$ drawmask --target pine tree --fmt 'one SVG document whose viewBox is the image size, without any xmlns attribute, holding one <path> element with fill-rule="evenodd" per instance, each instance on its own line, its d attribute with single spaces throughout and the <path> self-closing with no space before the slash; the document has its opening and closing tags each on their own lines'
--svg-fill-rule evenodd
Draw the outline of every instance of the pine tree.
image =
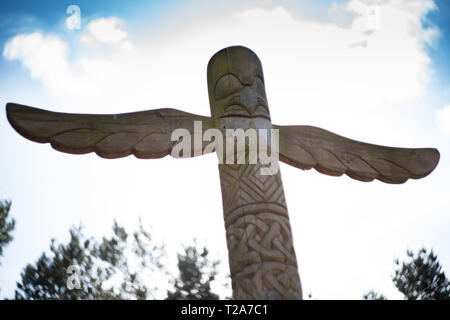
<svg viewBox="0 0 450 320">
<path fill-rule="evenodd" d="M 11 206 L 11 201 L 0 201 L 0 257 L 4 256 L 3 255 L 3 248 L 9 244 L 13 240 L 12 233 L 15 227 L 15 220 L 9 217 L 9 214 Z"/>
<path fill-rule="evenodd" d="M 199 251 L 195 244 L 184 248 L 184 254 L 178 254 L 178 262 L 179 276 L 174 281 L 175 291 L 168 291 L 167 300 L 216 300 L 220 297 L 211 291 L 211 284 L 215 279 L 217 275 L 217 267 L 220 261 L 209 261 L 208 256 L 208 251 L 205 247 Z"/>
<path fill-rule="evenodd" d="M 27 265 L 21 275 L 21 282 L 16 284 L 15 299 L 146 299 L 150 297 L 154 289 L 145 284 L 141 276 L 147 271 L 155 272 L 164 268 L 160 261 L 164 253 L 163 246 L 152 245 L 151 236 L 141 227 L 130 237 L 124 229 L 114 222 L 113 229 L 113 235 L 109 238 L 103 237 L 102 241 L 97 241 L 93 238 L 84 237 L 81 227 L 70 229 L 70 241 L 65 245 L 56 245 L 53 239 L 50 246 L 50 254 L 43 253 L 34 265 Z M 138 261 L 137 265 L 131 266 L 129 260 Z"/>
<path fill-rule="evenodd" d="M 396 269 L 392 280 L 397 289 L 403 294 L 405 299 L 412 300 L 450 300 L 450 282 L 447 278 L 437 258 L 432 249 L 428 254 L 427 249 L 421 248 L 416 256 L 412 250 L 407 250 L 407 254 L 408 260 L 404 261 L 401 264 L 398 259 L 395 259 Z M 378 294 L 373 290 L 363 296 L 364 300 L 385 300 L 386 298 L 382 294 Z"/>
<path fill-rule="evenodd" d="M 411 300 L 450 300 L 450 283 L 442 269 L 437 257 L 432 250 L 428 253 L 426 249 L 422 247 L 416 255 L 412 251 L 408 250 L 407 253 L 409 260 L 400 264 L 398 259 L 394 260 L 398 267 L 393 278 L 393 281 L 398 290 L 403 293 L 406 299 Z"/>
<path fill-rule="evenodd" d="M 372 290 L 363 295 L 363 300 L 387 300 L 387 298 L 382 294 L 375 292 L 377 291 Z"/>
</svg>

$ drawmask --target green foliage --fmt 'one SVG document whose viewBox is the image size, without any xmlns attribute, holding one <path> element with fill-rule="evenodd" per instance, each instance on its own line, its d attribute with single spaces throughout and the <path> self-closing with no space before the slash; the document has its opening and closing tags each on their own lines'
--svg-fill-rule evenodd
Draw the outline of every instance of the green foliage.
<svg viewBox="0 0 450 320">
<path fill-rule="evenodd" d="M 157 275 L 169 276 L 162 262 L 164 258 L 164 246 L 154 245 L 149 233 L 144 230 L 141 223 L 138 230 L 130 236 L 123 227 L 114 222 L 112 237 L 103 237 L 101 241 L 86 237 L 83 233 L 81 227 L 71 229 L 69 243 L 56 245 L 53 239 L 51 243 L 49 254 L 43 253 L 34 265 L 30 264 L 25 267 L 21 275 L 21 282 L 16 284 L 15 299 L 61 299 L 65 300 L 90 299 L 144 299 L 153 298 L 157 286 L 151 286 L 149 281 Z M 207 249 L 198 250 L 196 246 L 186 247 L 184 254 L 178 256 L 179 278 L 173 277 L 174 291 L 168 293 L 167 299 L 218 299 L 218 295 L 211 292 L 210 284 L 216 278 L 218 261 L 209 262 Z"/>
<path fill-rule="evenodd" d="M 50 255 L 43 253 L 34 265 L 28 265 L 21 274 L 21 283 L 17 283 L 17 288 L 15 294 L 16 299 L 145 299 L 150 297 L 154 289 L 146 286 L 140 277 L 148 270 L 155 271 L 162 268 L 160 261 L 164 253 L 164 247 L 152 245 L 151 237 L 143 228 L 141 223 L 138 232 L 137 230 L 131 238 L 124 229 L 114 222 L 113 229 L 113 235 L 109 238 L 103 237 L 102 241 L 97 241 L 93 238 L 86 238 L 82 232 L 81 227 L 70 229 L 70 242 L 65 245 L 56 245 L 53 239 L 50 248 Z M 69 266 L 75 266 L 77 273 L 68 273 Z M 139 262 L 134 266 L 129 265 L 131 260 Z"/>
<path fill-rule="evenodd" d="M 407 254 L 409 260 L 401 263 L 396 258 L 395 263 L 398 267 L 393 278 L 393 281 L 398 290 L 403 293 L 406 299 L 411 300 L 450 300 L 450 283 L 446 277 L 437 257 L 432 250 L 428 253 L 426 249 L 422 247 L 416 255 L 408 249 Z"/>
<path fill-rule="evenodd" d="M 184 247 L 184 254 L 178 254 L 178 262 L 179 276 L 173 281 L 175 289 L 174 291 L 168 291 L 167 300 L 216 300 L 219 298 L 217 294 L 211 292 L 211 282 L 214 281 L 217 275 L 217 267 L 220 261 L 209 261 L 208 256 L 208 251 L 205 247 L 199 251 L 196 245 Z"/>
<path fill-rule="evenodd" d="M 8 217 L 11 206 L 11 201 L 0 201 L 0 257 L 4 256 L 3 255 L 3 248 L 11 242 L 13 238 L 11 234 L 15 227 L 15 220 Z"/>
<path fill-rule="evenodd" d="M 363 299 L 366 300 L 387 300 L 387 298 L 382 294 L 380 294 L 373 290 L 372 290 L 365 294 L 364 293 Z"/>
<path fill-rule="evenodd" d="M 405 299 L 412 300 L 450 300 L 450 282 L 446 277 L 437 257 L 432 250 L 428 253 L 426 249 L 422 247 L 416 255 L 411 251 L 407 249 L 407 260 L 400 263 L 398 259 L 395 259 L 396 269 L 392 280 L 397 289 L 403 294 Z M 387 300 L 387 298 L 381 294 L 379 294 L 372 290 L 363 296 L 363 300 Z"/>
</svg>

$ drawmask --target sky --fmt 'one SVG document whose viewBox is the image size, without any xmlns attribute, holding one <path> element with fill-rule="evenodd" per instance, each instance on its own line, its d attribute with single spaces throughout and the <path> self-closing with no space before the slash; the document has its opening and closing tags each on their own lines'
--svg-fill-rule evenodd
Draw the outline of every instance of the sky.
<svg viewBox="0 0 450 320">
<path fill-rule="evenodd" d="M 85 113 L 122 113 L 168 107 L 202 115 L 209 115 L 206 68 L 209 58 L 220 49 L 232 45 L 243 45 L 252 49 L 262 61 L 272 122 L 279 125 L 314 125 L 353 139 L 376 144 L 401 147 L 433 147 L 439 149 L 441 158 L 436 170 L 424 179 L 408 181 L 401 185 L 390 185 L 377 181 L 365 183 L 342 177 L 325 176 L 313 170 L 305 171 L 280 164 L 303 291 L 314 299 L 359 299 L 372 288 L 392 299 L 402 299 L 392 283 L 395 258 L 405 258 L 406 249 L 417 250 L 423 246 L 435 250 L 448 276 L 450 272 L 450 125 L 450 8 L 446 0 L 391 0 L 305 1 L 134 1 L 116 1 L 11 1 L 0 3 L 0 106 L 13 102 L 60 112 Z M 22 269 L 37 259 L 54 238 L 59 242 L 67 242 L 71 225 L 84 225 L 85 234 L 100 237 L 109 234 L 114 219 L 131 230 L 137 227 L 139 216 L 157 240 L 166 242 L 171 268 L 175 266 L 177 252 L 195 238 L 210 248 L 213 256 L 221 259 L 223 273 L 228 267 L 217 159 L 214 155 L 185 159 L 140 160 L 130 157 L 114 160 L 102 159 L 93 154 L 75 156 L 54 151 L 50 146 L 27 141 L 13 130 L 3 110 L 0 114 L 0 199 L 12 199 L 11 215 L 17 220 L 13 242 L 7 247 L 0 261 L 0 295 L 11 298 Z M 80 10 L 79 29 L 73 15 L 66 8 L 76 4 Z M 158 282 L 162 293 L 167 284 Z"/>
</svg>

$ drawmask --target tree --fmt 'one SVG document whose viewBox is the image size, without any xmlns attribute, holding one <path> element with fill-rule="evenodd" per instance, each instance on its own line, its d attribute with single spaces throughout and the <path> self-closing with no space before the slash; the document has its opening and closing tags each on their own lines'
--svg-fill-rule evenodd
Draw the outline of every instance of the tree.
<svg viewBox="0 0 450 320">
<path fill-rule="evenodd" d="M 3 249 L 13 240 L 12 233 L 15 227 L 15 220 L 9 217 L 9 214 L 11 206 L 11 201 L 0 201 L 0 259 L 3 255 Z M 1 260 L 0 263 L 1 266 Z"/>
<path fill-rule="evenodd" d="M 209 261 L 208 256 L 208 251 L 205 247 L 199 251 L 195 244 L 184 248 L 184 254 L 178 254 L 178 261 L 179 277 L 173 280 L 175 289 L 174 291 L 168 291 L 167 300 L 216 300 L 220 297 L 211 291 L 211 284 L 215 279 L 217 275 L 217 267 L 220 261 Z"/>
<path fill-rule="evenodd" d="M 411 300 L 450 300 L 450 283 L 442 269 L 437 257 L 432 250 L 428 253 L 426 249 L 422 247 L 416 255 L 412 251 L 408 250 L 407 253 L 409 260 L 400 264 L 399 259 L 395 259 L 395 263 L 398 267 L 393 278 L 393 281 L 398 290 L 403 293 L 406 299 Z"/>
<path fill-rule="evenodd" d="M 99 241 L 93 238 L 87 238 L 83 233 L 81 227 L 72 227 L 70 231 L 70 239 L 67 244 L 56 244 L 55 240 L 51 240 L 50 253 L 43 253 L 36 263 L 27 265 L 21 274 L 21 280 L 17 285 L 15 299 L 62 299 L 66 300 L 79 299 L 143 299 L 154 298 L 157 290 L 156 282 L 152 284 L 151 280 L 159 277 L 159 281 L 165 278 L 171 277 L 174 287 L 173 291 L 167 291 L 167 299 L 218 299 L 218 295 L 211 291 L 211 284 L 216 278 L 219 261 L 209 261 L 208 256 L 208 250 L 204 247 L 201 251 L 195 246 L 186 247 L 184 254 L 178 255 L 179 278 L 171 276 L 167 272 L 163 260 L 165 256 L 164 246 L 154 244 L 149 233 L 144 230 L 141 223 L 138 230 L 130 236 L 123 227 L 114 222 L 113 227 L 113 233 L 111 237 L 104 237 Z"/>
<path fill-rule="evenodd" d="M 365 294 L 364 293 L 363 299 L 366 300 L 387 300 L 387 298 L 382 294 L 375 292 L 377 291 L 372 290 Z"/>
<path fill-rule="evenodd" d="M 426 249 L 422 247 L 416 256 L 412 250 L 407 250 L 407 256 L 409 260 L 400 263 L 398 259 L 395 259 L 396 269 L 392 280 L 397 289 L 403 294 L 405 299 L 412 300 L 450 300 L 450 282 L 446 277 L 437 257 L 432 250 L 428 253 Z M 386 300 L 385 296 L 372 290 L 362 297 L 366 300 Z"/>
<path fill-rule="evenodd" d="M 124 229 L 114 222 L 113 229 L 113 235 L 109 238 L 103 237 L 102 241 L 97 241 L 93 238 L 85 238 L 81 227 L 70 229 L 70 242 L 65 245 L 56 245 L 53 239 L 50 246 L 50 255 L 43 253 L 35 264 L 26 266 L 21 275 L 21 282 L 17 284 L 15 295 L 16 299 L 145 299 L 152 295 L 155 288 L 148 287 L 141 278 L 148 270 L 154 272 L 162 268 L 161 259 L 164 253 L 163 246 L 153 245 L 150 235 L 143 228 L 141 224 L 131 238 Z M 131 266 L 130 261 L 137 261 L 135 265 Z"/>
<path fill-rule="evenodd" d="M 12 234 L 11 234 L 15 227 L 15 220 L 8 217 L 11 206 L 11 201 L 0 201 L 0 257 L 4 256 L 3 255 L 3 251 L 4 247 L 8 245 L 13 239 Z"/>
</svg>

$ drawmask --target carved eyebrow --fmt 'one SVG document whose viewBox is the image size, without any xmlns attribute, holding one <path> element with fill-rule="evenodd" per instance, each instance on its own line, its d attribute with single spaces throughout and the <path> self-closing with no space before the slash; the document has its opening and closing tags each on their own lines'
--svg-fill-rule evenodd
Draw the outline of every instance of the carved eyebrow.
<svg viewBox="0 0 450 320">
<path fill-rule="evenodd" d="M 233 76 L 238 81 L 239 81 L 240 84 L 244 86 L 246 84 L 243 84 L 240 80 L 238 76 L 233 73 L 228 73 L 223 75 L 218 79 L 217 80 L 214 87 L 217 87 L 217 85 L 221 79 L 222 79 L 228 76 Z"/>
<path fill-rule="evenodd" d="M 232 73 L 228 73 L 223 75 L 216 81 L 214 88 L 215 87 L 216 87 L 219 81 L 223 78 L 227 76 L 232 76 L 236 78 L 242 86 L 247 86 L 247 84 L 242 83 L 238 76 L 236 74 Z M 265 83 L 262 77 L 258 75 L 256 75 L 253 77 L 252 86 L 256 79 L 257 77 L 265 86 Z"/>
<path fill-rule="evenodd" d="M 244 86 L 235 75 L 231 74 L 226 74 L 218 79 L 214 91 L 214 95 L 216 99 L 221 99 L 234 93 L 239 90 Z M 220 86 L 218 85 L 221 84 Z"/>
</svg>

